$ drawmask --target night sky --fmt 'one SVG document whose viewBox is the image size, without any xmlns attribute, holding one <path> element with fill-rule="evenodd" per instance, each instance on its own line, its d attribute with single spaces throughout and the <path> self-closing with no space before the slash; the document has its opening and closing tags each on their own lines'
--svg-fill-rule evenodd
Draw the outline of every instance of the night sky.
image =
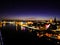
<svg viewBox="0 0 60 45">
<path fill-rule="evenodd" d="M 13 19 L 17 19 L 24 18 L 22 19 L 26 18 L 30 18 L 41 19 L 48 19 L 56 17 L 56 18 L 60 20 L 60 2 L 58 1 L 46 0 L 48 1 L 41 0 L 43 1 L 30 1 L 32 0 L 28 1 L 23 0 L 25 1 L 22 0 L 22 1 L 15 0 L 17 1 L 13 0 L 15 1 L 10 0 L 8 1 L 4 0 L 6 1 L 0 1 L 0 19 L 3 18 L 8 18 L 9 20 L 9 18 Z"/>
</svg>

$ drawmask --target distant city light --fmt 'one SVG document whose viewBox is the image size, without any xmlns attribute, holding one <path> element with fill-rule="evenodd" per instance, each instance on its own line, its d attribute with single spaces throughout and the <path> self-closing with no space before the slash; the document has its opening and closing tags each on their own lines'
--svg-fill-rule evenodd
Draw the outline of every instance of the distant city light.
<svg viewBox="0 0 60 45">
<path fill-rule="evenodd" d="M 14 24 L 15 24 L 15 22 L 9 22 L 7 23 Z"/>
</svg>

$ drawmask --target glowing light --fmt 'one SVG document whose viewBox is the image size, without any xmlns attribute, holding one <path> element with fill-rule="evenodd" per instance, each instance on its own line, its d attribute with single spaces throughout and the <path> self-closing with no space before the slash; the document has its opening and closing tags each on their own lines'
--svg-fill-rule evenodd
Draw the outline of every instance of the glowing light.
<svg viewBox="0 0 60 45">
<path fill-rule="evenodd" d="M 7 22 L 5 21 L 1 22 L 5 24 Z"/>
<path fill-rule="evenodd" d="M 49 23 L 49 25 L 45 25 L 46 27 L 46 29 L 48 29 L 50 25 Z"/>
<path fill-rule="evenodd" d="M 3 26 L 6 26 L 6 24 L 3 24 Z"/>
<path fill-rule="evenodd" d="M 48 34 L 48 37 L 51 37 L 52 35 L 53 34 Z"/>
<path fill-rule="evenodd" d="M 59 35 L 57 37 L 60 41 L 60 35 Z"/>
<path fill-rule="evenodd" d="M 2 27 L 2 22 L 0 22 L 0 27 Z"/>
<path fill-rule="evenodd" d="M 27 24 L 33 24 L 33 22 L 27 22 Z"/>
<path fill-rule="evenodd" d="M 57 42 L 58 45 L 60 42 Z"/>
<path fill-rule="evenodd" d="M 39 33 L 37 33 L 37 36 L 39 36 Z"/>
<path fill-rule="evenodd" d="M 32 32 L 32 30 L 29 30 L 29 32 Z"/>
<path fill-rule="evenodd" d="M 15 24 L 15 22 L 8 22 L 11 24 Z"/>
<path fill-rule="evenodd" d="M 25 30 L 25 27 L 21 26 L 21 30 Z"/>
<path fill-rule="evenodd" d="M 15 23 L 20 25 L 20 22 L 15 22 Z"/>
<path fill-rule="evenodd" d="M 50 40 L 52 39 L 47 39 Z"/>
<path fill-rule="evenodd" d="M 45 35 L 48 36 L 49 36 L 47 32 Z"/>
<path fill-rule="evenodd" d="M 42 38 L 43 35 L 44 34 L 40 35 Z"/>
<path fill-rule="evenodd" d="M 23 22 L 19 23 L 22 25 L 23 25 Z"/>
</svg>

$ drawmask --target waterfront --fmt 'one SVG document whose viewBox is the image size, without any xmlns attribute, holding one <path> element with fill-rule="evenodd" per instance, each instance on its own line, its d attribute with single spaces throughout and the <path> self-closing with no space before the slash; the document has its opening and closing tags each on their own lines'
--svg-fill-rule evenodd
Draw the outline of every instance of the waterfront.
<svg viewBox="0 0 60 45">
<path fill-rule="evenodd" d="M 9 23 L 6 23 L 3 21 L 4 23 L 2 24 L 1 33 L 2 33 L 2 40 L 4 45 L 18 45 L 18 44 L 22 44 L 23 45 L 24 44 L 28 45 L 28 44 L 33 44 L 33 45 L 36 44 L 36 45 L 40 45 L 41 44 L 41 45 L 51 45 L 52 44 L 52 45 L 59 45 L 60 44 L 60 37 L 59 36 L 60 36 L 60 31 L 56 29 L 56 30 L 52 30 L 56 28 L 49 28 L 49 29 L 46 29 L 45 24 L 47 25 L 50 25 L 50 23 L 47 24 L 47 23 L 42 24 L 43 22 L 38 25 L 35 25 L 38 24 L 39 22 L 38 23 L 35 23 L 34 22 L 32 23 L 30 22 L 27 26 L 26 22 L 23 21 L 23 22 L 16 22 L 16 23 L 12 22 L 9 21 Z M 38 28 L 40 26 L 40 28 Z M 16 25 L 16 24 L 18 24 Z M 24 22 L 24 23 L 23 23 Z M 56 27 L 56 26 L 55 27 Z M 44 27 L 45 27 L 45 28 Z M 59 33 L 58 32 L 59 32 Z"/>
</svg>

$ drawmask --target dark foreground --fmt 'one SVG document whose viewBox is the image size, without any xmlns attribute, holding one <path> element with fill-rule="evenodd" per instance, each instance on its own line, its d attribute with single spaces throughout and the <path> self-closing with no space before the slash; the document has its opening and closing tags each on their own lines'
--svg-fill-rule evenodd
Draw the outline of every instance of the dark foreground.
<svg viewBox="0 0 60 45">
<path fill-rule="evenodd" d="M 31 32 L 27 31 L 22 31 L 18 30 L 20 31 L 15 31 L 15 29 L 11 28 L 2 28 L 1 30 L 2 34 L 3 44 L 6 45 L 60 45 L 58 40 L 47 37 L 48 36 L 43 36 L 39 38 L 38 36 L 37 38 L 36 31 Z"/>
</svg>

